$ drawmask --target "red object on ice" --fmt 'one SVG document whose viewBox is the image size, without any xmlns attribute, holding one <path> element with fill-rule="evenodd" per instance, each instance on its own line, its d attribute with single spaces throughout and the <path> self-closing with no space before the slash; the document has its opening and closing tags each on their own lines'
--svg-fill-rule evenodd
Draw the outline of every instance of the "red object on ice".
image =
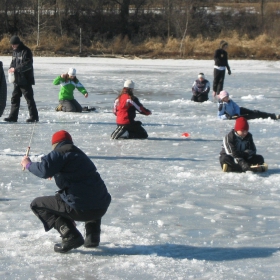
<svg viewBox="0 0 280 280">
<path fill-rule="evenodd" d="M 183 133 L 182 136 L 187 137 L 191 136 L 190 135 L 190 134 L 186 132 L 187 133 Z"/>
</svg>

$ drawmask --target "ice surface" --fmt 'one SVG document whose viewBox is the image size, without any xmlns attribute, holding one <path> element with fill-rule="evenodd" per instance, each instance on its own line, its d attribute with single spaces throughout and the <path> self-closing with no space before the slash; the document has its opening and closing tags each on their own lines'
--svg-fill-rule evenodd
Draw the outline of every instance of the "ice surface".
<svg viewBox="0 0 280 280">
<path fill-rule="evenodd" d="M 1 128 L 0 165 L 1 172 L 0 187 L 0 279 L 181 279 L 279 279 L 280 271 L 279 233 L 280 219 L 280 189 L 279 134 L 280 122 L 269 119 L 260 119 L 248 121 L 259 153 L 263 155 L 269 166 L 269 172 L 260 174 L 247 173 L 241 174 L 222 173 L 218 160 L 223 137 L 233 126 L 233 121 L 222 121 L 217 119 L 217 105 L 211 100 L 202 104 L 191 102 L 191 86 L 199 72 L 204 72 L 212 85 L 213 62 L 202 60 L 136 60 L 68 57 L 60 58 L 48 58 L 34 57 L 36 83 L 34 90 L 39 112 L 40 122 L 36 124 L 30 152 L 31 160 L 36 161 L 51 150 L 50 136 L 57 130 L 64 129 L 70 132 L 76 145 L 85 151 L 96 165 L 113 198 L 111 206 L 103 219 L 101 245 L 96 249 L 81 248 L 62 255 L 53 252 L 53 245 L 61 239 L 55 230 L 45 233 L 40 222 L 30 210 L 29 204 L 35 197 L 54 194 L 57 189 L 53 181 L 39 179 L 28 172 L 21 170 L 20 161 L 26 150 L 32 130 L 32 124 L 24 123 L 28 115 L 26 101 L 22 98 L 19 121 L 13 124 L 4 122 L 3 118 L 8 116 L 12 86 L 8 84 L 8 105 L 0 121 Z M 225 88 L 240 106 L 280 114 L 279 76 L 280 63 L 267 61 L 231 61 L 232 75 L 225 78 Z M 135 94 L 147 108 L 154 113 L 150 116 L 137 115 L 137 119 L 142 121 L 149 135 L 148 140 L 110 140 L 110 135 L 115 128 L 115 118 L 111 111 L 114 100 L 121 89 L 125 79 L 133 79 L 136 84 Z M 90 94 L 87 100 L 76 90 L 75 97 L 83 106 L 97 106 L 97 112 L 79 114 L 56 112 L 59 87 L 52 85 L 52 80 L 61 73 L 66 73 L 69 67 L 75 67 L 79 78 Z M 11 57 L 1 57 L 6 75 Z M 84 233 L 83 223 L 78 223 L 78 228 Z M 182 133 L 190 133 L 190 138 L 183 137 Z"/>
</svg>

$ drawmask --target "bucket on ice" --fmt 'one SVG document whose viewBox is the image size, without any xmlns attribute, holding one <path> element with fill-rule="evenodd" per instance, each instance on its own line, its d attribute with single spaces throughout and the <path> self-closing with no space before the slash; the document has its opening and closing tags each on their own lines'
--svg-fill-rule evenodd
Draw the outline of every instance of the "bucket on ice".
<svg viewBox="0 0 280 280">
<path fill-rule="evenodd" d="M 9 83 L 13 83 L 15 81 L 15 77 L 13 72 L 8 72 L 8 79 Z"/>
</svg>

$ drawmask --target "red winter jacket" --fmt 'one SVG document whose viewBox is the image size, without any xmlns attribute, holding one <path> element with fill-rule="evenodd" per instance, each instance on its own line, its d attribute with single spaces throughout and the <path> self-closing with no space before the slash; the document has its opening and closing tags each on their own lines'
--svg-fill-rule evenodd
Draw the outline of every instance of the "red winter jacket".
<svg viewBox="0 0 280 280">
<path fill-rule="evenodd" d="M 114 107 L 114 113 L 117 117 L 115 122 L 119 125 L 124 125 L 133 123 L 136 116 L 136 110 L 140 113 L 146 115 L 150 115 L 151 111 L 145 108 L 140 102 L 138 98 L 134 96 L 131 99 L 131 96 L 127 93 L 123 93 L 115 100 Z"/>
</svg>

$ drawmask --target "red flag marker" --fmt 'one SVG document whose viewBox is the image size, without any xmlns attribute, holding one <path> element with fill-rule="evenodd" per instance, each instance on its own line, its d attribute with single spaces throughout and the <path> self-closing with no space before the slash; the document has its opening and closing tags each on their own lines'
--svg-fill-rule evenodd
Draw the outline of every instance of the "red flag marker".
<svg viewBox="0 0 280 280">
<path fill-rule="evenodd" d="M 182 136 L 187 137 L 191 136 L 190 135 L 190 134 L 186 132 L 182 134 Z"/>
</svg>

